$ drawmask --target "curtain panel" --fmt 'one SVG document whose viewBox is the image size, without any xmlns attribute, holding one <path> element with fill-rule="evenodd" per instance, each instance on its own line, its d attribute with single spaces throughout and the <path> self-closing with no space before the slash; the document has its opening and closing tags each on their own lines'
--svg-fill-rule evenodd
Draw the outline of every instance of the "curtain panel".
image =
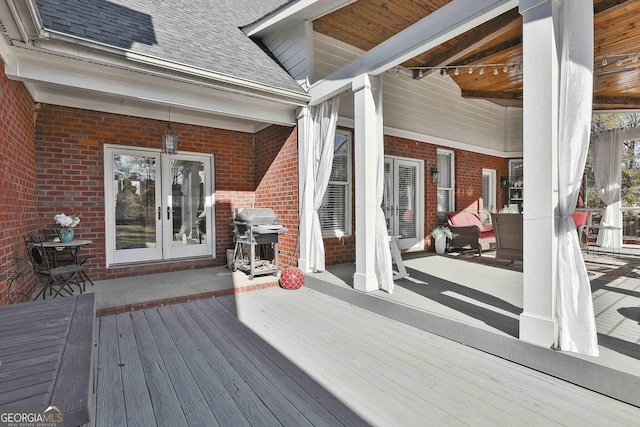
<svg viewBox="0 0 640 427">
<path fill-rule="evenodd" d="M 603 247 L 621 247 L 622 239 L 622 215 L 620 210 L 621 194 L 621 157 L 624 131 L 620 130 L 613 130 L 592 136 L 595 180 L 598 193 L 606 206 L 601 222 L 601 227 L 598 233 L 597 245 Z"/>
<path fill-rule="evenodd" d="M 313 133 L 312 146 L 307 155 L 313 155 L 314 181 L 313 216 L 311 228 L 311 233 L 309 265 L 313 271 L 323 271 L 325 267 L 325 253 L 321 226 L 318 211 L 322 205 L 325 193 L 330 179 L 333 160 L 334 146 L 339 104 L 339 97 L 337 96 L 320 104 L 312 111 L 313 121 L 312 129 Z"/>
<path fill-rule="evenodd" d="M 576 226 L 571 216 L 574 211 L 577 202 L 589 144 L 592 111 L 593 69 L 593 6 L 591 2 L 565 1 L 561 9 L 563 37 L 560 52 L 560 95 L 558 148 L 559 210 L 560 217 L 558 223 L 558 277 L 556 293 L 557 297 L 556 314 L 559 326 L 558 346 L 563 350 L 594 356 L 599 355 L 595 320 L 590 283 L 576 231 Z"/>
</svg>

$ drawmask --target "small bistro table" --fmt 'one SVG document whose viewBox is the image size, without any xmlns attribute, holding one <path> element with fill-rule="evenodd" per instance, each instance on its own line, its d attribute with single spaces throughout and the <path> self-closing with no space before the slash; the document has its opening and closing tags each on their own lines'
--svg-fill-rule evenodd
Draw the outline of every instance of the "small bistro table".
<svg viewBox="0 0 640 427">
<path fill-rule="evenodd" d="M 66 249 L 72 251 L 73 260 L 77 263 L 77 259 L 79 251 L 81 247 L 89 245 L 93 243 L 91 240 L 86 240 L 78 239 L 67 243 L 51 241 L 43 241 L 42 244 L 45 249 L 65 250 Z"/>
</svg>

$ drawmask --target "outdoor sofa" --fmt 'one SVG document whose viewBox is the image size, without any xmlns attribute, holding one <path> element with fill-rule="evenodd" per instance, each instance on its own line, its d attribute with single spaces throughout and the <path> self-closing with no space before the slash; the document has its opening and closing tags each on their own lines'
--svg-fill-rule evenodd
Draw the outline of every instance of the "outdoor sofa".
<svg viewBox="0 0 640 427">
<path fill-rule="evenodd" d="M 468 247 L 478 251 L 478 255 L 481 256 L 483 250 L 487 250 L 493 248 L 495 241 L 495 234 L 490 224 L 483 224 L 478 214 L 471 212 L 461 211 L 459 212 L 450 212 L 448 215 L 448 224 L 452 233 L 452 237 L 449 244 L 449 248 L 455 248 L 462 249 Z"/>
</svg>

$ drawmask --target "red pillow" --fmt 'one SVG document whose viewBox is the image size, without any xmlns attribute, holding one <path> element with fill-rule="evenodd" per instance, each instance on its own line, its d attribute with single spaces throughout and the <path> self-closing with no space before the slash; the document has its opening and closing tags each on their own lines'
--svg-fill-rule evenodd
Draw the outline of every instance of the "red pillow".
<svg viewBox="0 0 640 427">
<path fill-rule="evenodd" d="M 571 215 L 573 218 L 576 225 L 577 228 L 581 225 L 586 225 L 587 220 L 588 218 L 589 212 L 585 211 L 578 211 L 580 212 L 575 212 Z"/>
</svg>

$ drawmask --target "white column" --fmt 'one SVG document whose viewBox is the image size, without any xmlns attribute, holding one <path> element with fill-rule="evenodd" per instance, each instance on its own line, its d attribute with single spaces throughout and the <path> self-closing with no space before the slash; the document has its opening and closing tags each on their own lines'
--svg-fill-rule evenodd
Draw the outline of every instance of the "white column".
<svg viewBox="0 0 640 427">
<path fill-rule="evenodd" d="M 552 347 L 556 341 L 558 324 L 555 314 L 557 281 L 558 243 L 555 218 L 558 208 L 558 120 L 559 102 L 558 89 L 560 82 L 557 39 L 562 36 L 558 9 L 561 2 L 557 0 L 520 0 L 519 10 L 523 17 L 523 152 L 525 195 L 524 215 L 523 312 L 520 317 L 520 339 L 546 347 Z"/>
<path fill-rule="evenodd" d="M 298 268 L 305 273 L 310 273 L 311 271 L 309 264 L 311 233 L 311 228 L 313 217 L 314 189 L 313 158 L 313 121 L 309 107 L 303 107 L 298 115 L 298 151 L 299 173 L 299 251 Z"/>
<path fill-rule="evenodd" d="M 379 151 L 383 151 L 383 136 L 378 122 L 382 113 L 376 106 L 374 90 L 379 77 L 364 74 L 356 77 L 352 83 L 352 89 L 354 93 L 354 107 L 355 127 L 354 131 L 355 145 L 354 153 L 355 157 L 355 198 L 356 210 L 355 214 L 356 258 L 356 272 L 354 276 L 354 286 L 355 290 L 368 291 L 377 290 L 379 287 L 375 271 L 375 250 L 376 246 L 375 229 L 377 211 L 376 206 L 376 188 Z"/>
</svg>

